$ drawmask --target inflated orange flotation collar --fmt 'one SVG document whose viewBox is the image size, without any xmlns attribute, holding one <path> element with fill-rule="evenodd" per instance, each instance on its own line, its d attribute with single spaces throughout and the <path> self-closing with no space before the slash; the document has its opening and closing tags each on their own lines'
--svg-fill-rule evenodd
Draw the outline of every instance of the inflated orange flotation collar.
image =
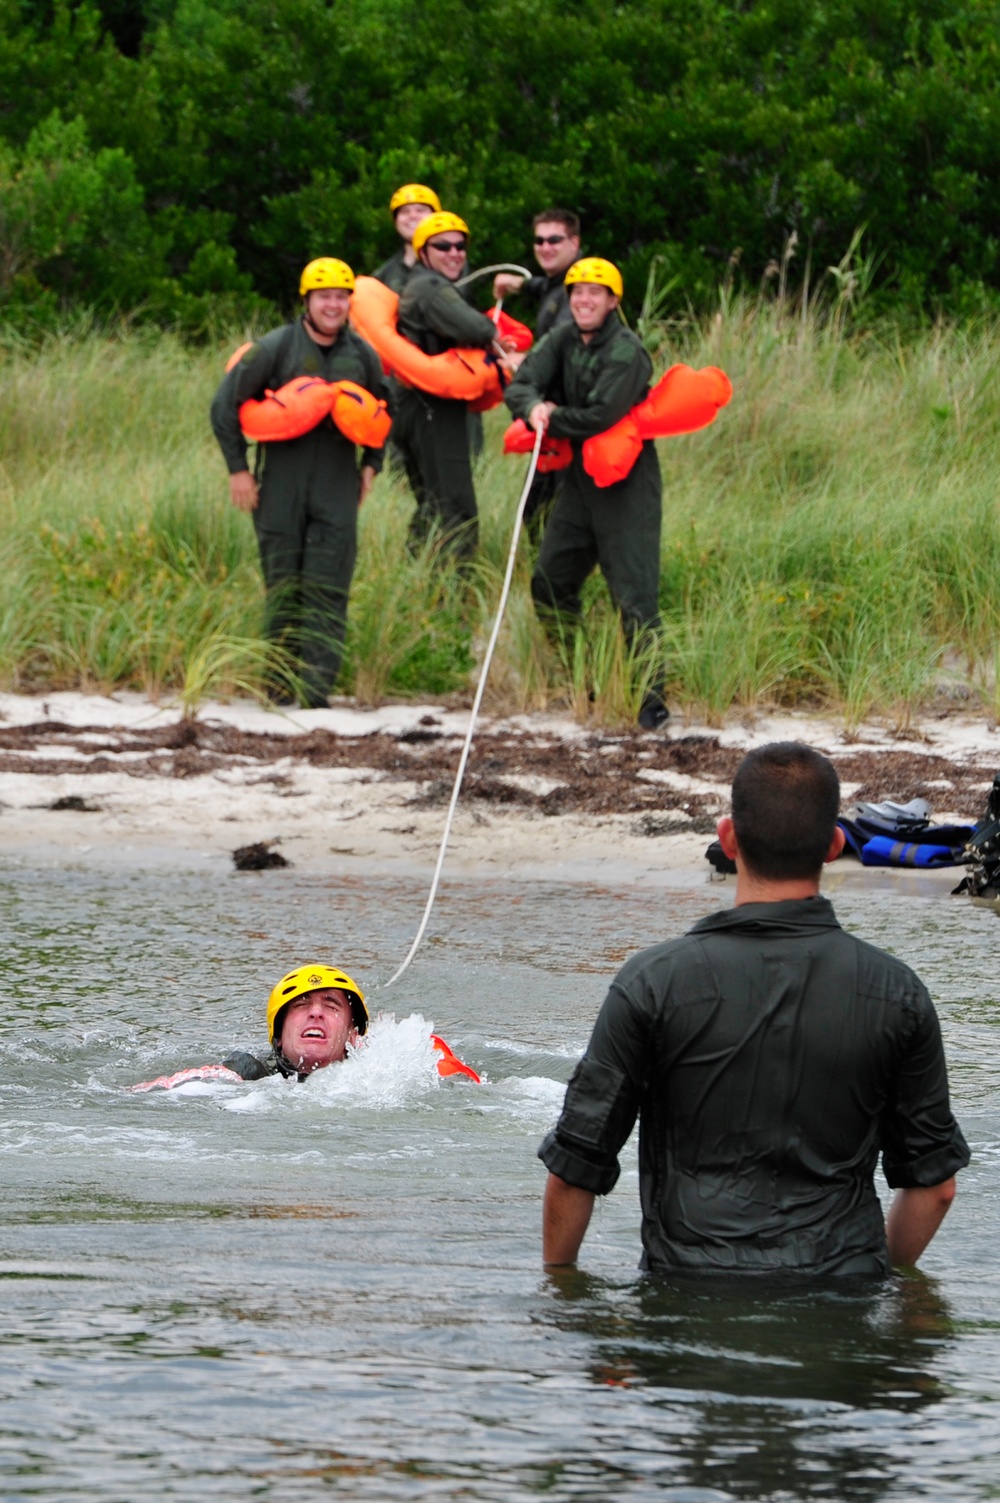
<svg viewBox="0 0 1000 1503">
<path fill-rule="evenodd" d="M 477 411 L 485 411 L 499 404 L 502 396 L 502 380 L 496 358 L 487 350 L 467 348 L 454 349 L 436 356 L 427 355 L 397 331 L 398 295 L 374 278 L 362 276 L 357 278 L 351 304 L 350 321 L 357 333 L 374 347 L 388 371 L 405 383 L 429 394 L 469 402 Z"/>
<path fill-rule="evenodd" d="M 708 426 L 732 397 L 732 385 L 727 375 L 715 366 L 696 370 L 682 364 L 670 368 L 647 396 L 611 428 L 586 440 L 582 446 L 583 467 L 598 487 L 605 488 L 626 478 L 634 465 L 645 440 L 690 433 Z M 544 472 L 568 467 L 573 456 L 569 440 L 545 436 L 537 469 Z M 531 453 L 535 436 L 522 420 L 517 420 L 505 431 L 504 451 L 508 453 Z"/>
<path fill-rule="evenodd" d="M 316 377 L 299 377 L 275 391 L 268 391 L 263 399 L 245 401 L 239 408 L 240 427 L 247 438 L 259 442 L 285 441 L 299 437 L 312 430 L 329 415 L 347 439 L 361 447 L 379 448 L 384 444 L 392 426 L 386 403 L 356 383 L 349 381 L 328 382 Z"/>
<path fill-rule="evenodd" d="M 437 1062 L 438 1073 L 443 1077 L 455 1075 L 462 1075 L 477 1083 L 481 1083 L 481 1078 L 473 1069 L 458 1058 L 444 1040 L 437 1035 L 431 1034 L 431 1045 L 442 1056 Z"/>
<path fill-rule="evenodd" d="M 582 447 L 584 469 L 598 487 L 607 487 L 627 477 L 638 457 L 644 440 L 691 433 L 710 425 L 732 396 L 732 383 L 721 369 L 709 366 L 698 371 L 680 363 L 668 370 L 646 398 L 609 429 L 585 441 Z"/>
<path fill-rule="evenodd" d="M 499 339 L 510 341 L 517 353 L 526 353 L 533 345 L 533 335 L 530 329 L 501 310 L 498 312 L 495 307 L 486 314 L 496 325 Z"/>
<path fill-rule="evenodd" d="M 566 468 L 572 460 L 572 449 L 568 439 L 552 436 L 546 433 L 541 444 L 537 466 L 537 472 L 545 473 Z M 532 453 L 534 448 L 535 432 L 521 419 L 517 419 L 507 429 L 504 436 L 503 449 L 506 454 Z"/>
</svg>

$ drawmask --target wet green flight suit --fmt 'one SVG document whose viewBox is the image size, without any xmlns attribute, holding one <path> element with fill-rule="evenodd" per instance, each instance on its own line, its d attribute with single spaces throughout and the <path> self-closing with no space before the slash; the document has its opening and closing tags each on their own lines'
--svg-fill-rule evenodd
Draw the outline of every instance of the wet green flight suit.
<svg viewBox="0 0 1000 1503">
<path fill-rule="evenodd" d="M 355 563 L 359 478 L 356 448 L 328 419 L 300 438 L 261 445 L 258 451 L 259 504 L 253 515 L 268 598 L 267 635 L 281 642 L 300 660 L 307 704 L 322 705 L 335 684 L 342 657 L 349 589 Z M 270 332 L 254 344 L 222 381 L 211 408 L 212 425 L 231 474 L 247 470 L 247 444 L 239 425 L 239 406 L 302 375 L 315 375 L 327 380 L 352 380 L 382 399 L 388 395 L 380 361 L 372 348 L 345 325 L 331 346 L 320 346 L 310 337 L 301 321 Z M 381 470 L 383 450 L 364 449 L 361 464 Z"/>
<path fill-rule="evenodd" d="M 611 427 L 648 394 L 653 365 L 641 342 L 612 312 L 586 345 L 574 321 L 556 326 L 526 357 L 504 397 L 513 415 L 526 421 L 537 402 L 556 401 L 548 432 L 572 441 L 573 456 L 548 521 L 531 584 L 532 596 L 541 613 L 580 619 L 580 589 L 596 564 L 600 566 L 630 641 L 660 627 L 658 611 L 662 486 L 655 445 L 647 440 L 629 476 L 610 487 L 598 488 L 582 468 L 582 441 Z"/>
<path fill-rule="evenodd" d="M 466 558 L 474 553 L 477 541 L 477 508 L 470 461 L 466 402 L 438 396 L 412 388 L 402 388 L 395 413 L 393 438 L 403 457 L 417 505 L 410 529 L 411 542 L 419 545 L 436 522 L 442 527 L 452 552 Z M 458 289 L 448 279 L 420 263 L 411 272 L 399 304 L 398 331 L 430 356 L 458 347 L 489 348 L 497 334 L 492 321 L 468 306 Z"/>
</svg>

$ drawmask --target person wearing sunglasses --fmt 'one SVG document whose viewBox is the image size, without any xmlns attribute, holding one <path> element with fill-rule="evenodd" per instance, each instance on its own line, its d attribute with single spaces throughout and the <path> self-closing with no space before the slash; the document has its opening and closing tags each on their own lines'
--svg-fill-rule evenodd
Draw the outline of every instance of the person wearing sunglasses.
<svg viewBox="0 0 1000 1503">
<path fill-rule="evenodd" d="M 662 484 L 655 444 L 647 441 L 628 476 L 614 484 L 599 488 L 583 468 L 582 447 L 585 440 L 610 428 L 648 394 L 653 365 L 639 338 L 617 317 L 624 286 L 619 268 L 603 258 L 587 257 L 574 262 L 565 275 L 571 318 L 531 348 L 503 398 L 516 419 L 571 442 L 573 456 L 553 505 L 531 581 L 532 596 L 540 616 L 560 646 L 582 619 L 581 588 L 596 564 L 602 571 L 631 647 L 651 646 L 658 639 Z M 637 721 L 643 729 L 657 729 L 669 719 L 662 672 L 656 673 L 641 705 Z"/>
<path fill-rule="evenodd" d="M 496 300 L 521 293 L 537 302 L 535 332 L 537 341 L 557 326 L 571 321 L 565 276 L 570 266 L 580 259 L 580 223 L 577 215 L 565 209 L 550 208 L 535 216 L 533 223 L 534 256 L 541 269 L 541 274 L 526 278 L 504 271 L 494 278 L 493 290 Z M 524 523 L 531 541 L 538 546 L 562 479 L 560 471 L 536 474 L 525 506 Z"/>
<path fill-rule="evenodd" d="M 464 401 L 411 387 L 399 387 L 394 413 L 394 438 L 416 499 L 416 509 L 410 527 L 410 545 L 419 548 L 435 527 L 440 529 L 442 545 L 459 561 L 473 556 L 478 542 L 478 513 L 471 466 L 467 406 Z M 412 244 L 417 260 L 400 298 L 397 326 L 400 333 L 430 356 L 440 355 L 453 348 L 495 348 L 496 328 L 491 320 L 468 305 L 456 285 L 466 272 L 469 231 L 464 219 L 447 211 L 426 216 L 415 228 Z"/>
<path fill-rule="evenodd" d="M 535 332 L 537 341 L 558 324 L 568 322 L 571 318 L 564 279 L 569 267 L 580 258 L 580 222 L 576 215 L 565 209 L 553 208 L 536 215 L 533 222 L 534 256 L 541 269 L 540 274 L 527 278 L 503 271 L 495 277 L 493 287 L 496 300 L 518 294 L 526 294 L 538 303 Z"/>
<path fill-rule="evenodd" d="M 396 231 L 402 241 L 400 248 L 371 275 L 398 294 L 402 293 L 417 259 L 412 243 L 413 233 L 419 223 L 430 215 L 441 211 L 440 199 L 434 191 L 425 185 L 412 183 L 401 186 L 391 197 L 389 211 L 393 218 Z"/>
</svg>

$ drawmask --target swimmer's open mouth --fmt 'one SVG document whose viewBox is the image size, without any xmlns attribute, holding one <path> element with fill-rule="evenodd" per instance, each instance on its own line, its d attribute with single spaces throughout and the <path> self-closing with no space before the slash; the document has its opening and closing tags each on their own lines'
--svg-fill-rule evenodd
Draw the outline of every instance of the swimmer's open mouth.
<svg viewBox="0 0 1000 1503">
<path fill-rule="evenodd" d="M 325 1039 L 326 1035 L 325 1031 L 317 1027 L 312 1027 L 303 1031 L 301 1037 L 306 1038 L 314 1038 Z"/>
</svg>

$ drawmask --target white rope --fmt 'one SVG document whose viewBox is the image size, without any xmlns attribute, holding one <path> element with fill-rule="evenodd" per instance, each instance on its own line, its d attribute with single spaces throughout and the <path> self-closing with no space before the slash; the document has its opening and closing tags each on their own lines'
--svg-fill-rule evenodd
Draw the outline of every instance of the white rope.
<svg viewBox="0 0 1000 1503">
<path fill-rule="evenodd" d="M 433 878 L 420 925 L 406 958 L 385 986 L 391 986 L 404 974 L 414 957 L 424 936 L 436 896 L 458 801 L 491 663 L 499 635 L 512 581 L 519 538 L 528 495 L 536 470 L 544 431 L 538 430 L 527 475 L 517 506 L 503 585 L 492 631 L 483 661 L 466 735 L 459 762 Z"/>
<path fill-rule="evenodd" d="M 509 271 L 528 279 L 533 275 L 532 271 L 514 263 L 500 263 L 481 268 L 459 279 L 454 285 L 462 286 L 484 276 L 501 271 Z"/>
</svg>

